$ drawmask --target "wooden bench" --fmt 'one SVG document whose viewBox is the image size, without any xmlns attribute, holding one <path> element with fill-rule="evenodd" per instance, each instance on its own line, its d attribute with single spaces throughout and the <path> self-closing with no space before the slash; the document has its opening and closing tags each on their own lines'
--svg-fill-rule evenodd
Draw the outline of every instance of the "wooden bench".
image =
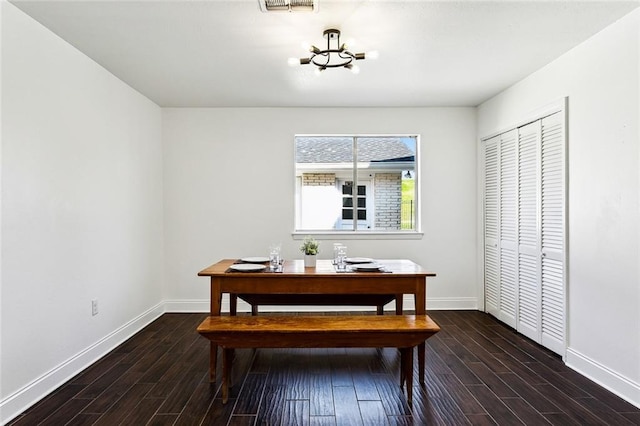
<svg viewBox="0 0 640 426">
<path fill-rule="evenodd" d="M 325 348 L 358 347 L 367 348 L 390 347 L 399 348 L 401 355 L 401 363 L 400 386 L 406 385 L 407 400 L 411 404 L 413 377 L 413 348 L 440 330 L 439 326 L 426 315 L 403 315 L 373 316 L 361 315 L 359 316 L 211 316 L 206 318 L 197 329 L 201 335 L 222 348 L 222 393 L 223 403 L 227 403 L 233 350 L 239 348 Z"/>
</svg>

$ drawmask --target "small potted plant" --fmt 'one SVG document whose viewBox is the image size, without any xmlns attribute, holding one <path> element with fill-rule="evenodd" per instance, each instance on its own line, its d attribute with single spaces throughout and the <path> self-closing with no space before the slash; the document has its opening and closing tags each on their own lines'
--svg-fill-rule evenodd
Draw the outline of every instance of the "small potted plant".
<svg viewBox="0 0 640 426">
<path fill-rule="evenodd" d="M 300 248 L 304 255 L 304 264 L 305 268 L 310 267 L 316 267 L 316 258 L 319 251 L 319 244 L 312 236 L 307 236 L 303 241 L 303 243 Z"/>
</svg>

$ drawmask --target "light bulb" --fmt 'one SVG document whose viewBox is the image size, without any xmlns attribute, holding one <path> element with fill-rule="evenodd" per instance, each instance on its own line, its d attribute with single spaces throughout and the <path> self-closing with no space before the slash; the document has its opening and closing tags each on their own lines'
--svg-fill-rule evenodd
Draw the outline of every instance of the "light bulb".
<svg viewBox="0 0 640 426">
<path fill-rule="evenodd" d="M 293 67 L 299 65 L 300 65 L 300 60 L 297 58 L 292 57 L 288 58 L 288 65 Z"/>
<path fill-rule="evenodd" d="M 366 58 L 369 59 L 378 59 L 379 57 L 379 52 L 375 50 L 374 50 L 366 53 Z"/>
<path fill-rule="evenodd" d="M 355 65 L 353 65 L 350 69 L 350 71 L 354 74 L 359 74 L 360 70 L 359 66 Z"/>
<path fill-rule="evenodd" d="M 323 69 L 317 67 L 314 72 L 314 73 L 316 76 L 320 76 L 322 73 Z"/>
</svg>

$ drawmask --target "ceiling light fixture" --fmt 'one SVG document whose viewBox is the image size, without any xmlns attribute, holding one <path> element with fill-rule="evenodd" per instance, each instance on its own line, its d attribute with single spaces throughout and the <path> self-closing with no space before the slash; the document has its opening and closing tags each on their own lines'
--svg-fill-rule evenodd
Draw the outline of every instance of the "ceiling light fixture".
<svg viewBox="0 0 640 426">
<path fill-rule="evenodd" d="M 328 68 L 345 68 L 350 70 L 354 73 L 359 73 L 359 67 L 352 62 L 356 60 L 362 60 L 366 58 L 373 58 L 377 57 L 377 52 L 361 53 L 353 53 L 348 50 L 346 45 L 340 43 L 340 31 L 336 29 L 327 29 L 323 32 L 323 36 L 327 41 L 325 50 L 312 45 L 308 48 L 312 55 L 307 58 L 289 58 L 289 65 L 303 65 L 312 64 L 317 66 L 316 73 L 319 74 Z"/>
</svg>

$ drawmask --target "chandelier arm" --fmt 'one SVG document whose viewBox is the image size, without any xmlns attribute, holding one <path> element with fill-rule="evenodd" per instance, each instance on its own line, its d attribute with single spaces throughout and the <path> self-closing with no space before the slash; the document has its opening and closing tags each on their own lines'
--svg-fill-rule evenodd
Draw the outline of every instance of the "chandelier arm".
<svg viewBox="0 0 640 426">
<path fill-rule="evenodd" d="M 349 61 L 355 59 L 355 54 L 354 56 L 351 52 L 345 51 L 343 52 L 339 52 L 338 55 L 341 58 L 345 59 L 349 59 Z"/>
<path fill-rule="evenodd" d="M 316 54 L 315 54 L 310 58 L 312 63 L 317 66 L 322 68 L 326 68 L 328 65 L 330 61 L 330 55 L 324 51 L 320 51 L 320 53 Z M 316 58 L 320 59 L 319 56 L 327 60 L 323 63 L 318 60 L 316 60 Z"/>
<path fill-rule="evenodd" d="M 319 67 L 324 68 L 337 68 L 344 67 L 352 62 L 352 61 L 333 64 L 328 63 L 322 64 L 312 61 L 313 64 Z"/>
</svg>

